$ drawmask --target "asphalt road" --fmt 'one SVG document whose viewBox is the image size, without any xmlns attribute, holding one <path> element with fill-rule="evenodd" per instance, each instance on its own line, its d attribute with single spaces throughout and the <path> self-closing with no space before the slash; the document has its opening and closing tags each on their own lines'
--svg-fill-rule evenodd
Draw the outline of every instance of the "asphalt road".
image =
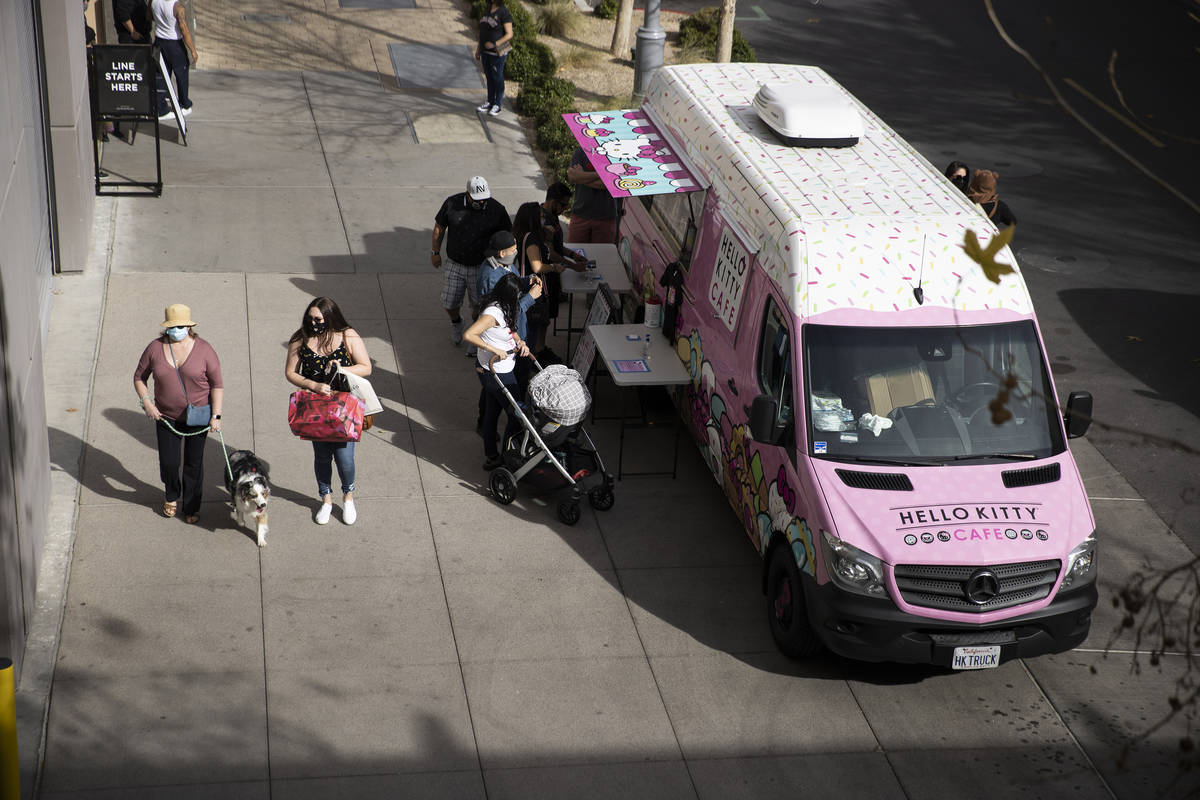
<svg viewBox="0 0 1200 800">
<path fill-rule="evenodd" d="M 1200 3 L 1190 0 L 1142 3 L 994 0 L 996 18 L 1013 43 L 1027 52 L 1037 68 L 1003 39 L 983 0 L 740 0 L 737 27 L 757 51 L 758 60 L 814 64 L 826 69 L 939 167 L 955 158 L 1000 173 L 1000 193 L 1020 220 L 1014 246 L 1032 292 L 1061 399 L 1077 388 L 1094 394 L 1096 424 L 1088 438 L 1194 552 L 1200 554 L 1200 324 L 1200 108 L 1193 101 L 1200 82 Z M 716 3 L 697 0 L 666 0 L 664 8 L 687 12 Z"/>
</svg>

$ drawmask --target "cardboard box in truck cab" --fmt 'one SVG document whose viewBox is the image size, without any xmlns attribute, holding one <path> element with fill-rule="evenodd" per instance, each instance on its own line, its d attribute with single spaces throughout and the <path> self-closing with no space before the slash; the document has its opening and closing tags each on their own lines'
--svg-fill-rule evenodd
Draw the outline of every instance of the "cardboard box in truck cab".
<svg viewBox="0 0 1200 800">
<path fill-rule="evenodd" d="M 993 257 L 1015 269 L 995 283 L 963 249 L 968 230 L 986 247 L 997 231 L 979 209 L 900 137 L 820 69 L 795 65 L 708 64 L 662 68 L 638 111 L 578 115 L 571 126 L 599 172 L 620 173 L 625 192 L 619 244 L 641 296 L 658 295 L 678 310 L 668 331 L 693 379 L 681 396 L 683 416 L 715 477 L 763 558 L 768 623 L 781 650 L 799 657 L 822 647 L 862 660 L 936 663 L 957 668 L 990 668 L 1008 659 L 1066 650 L 1085 640 L 1096 601 L 1094 518 L 1066 439 L 1087 429 L 1091 396 L 1074 393 L 1063 420 L 1032 304 L 1011 249 L 1004 247 Z M 655 176 L 612 140 L 617 114 L 636 117 L 637 151 L 673 174 L 675 192 L 640 194 Z"/>
</svg>

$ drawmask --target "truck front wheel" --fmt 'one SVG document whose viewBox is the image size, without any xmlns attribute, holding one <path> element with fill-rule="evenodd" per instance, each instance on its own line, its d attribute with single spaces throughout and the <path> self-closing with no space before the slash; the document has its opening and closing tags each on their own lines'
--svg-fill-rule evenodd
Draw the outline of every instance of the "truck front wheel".
<svg viewBox="0 0 1200 800">
<path fill-rule="evenodd" d="M 822 645 L 811 626 L 808 617 L 800 573 L 790 546 L 786 542 L 773 548 L 769 557 L 766 586 L 767 590 L 767 617 L 773 639 L 783 653 L 792 658 L 803 658 L 811 656 L 821 651 Z"/>
</svg>

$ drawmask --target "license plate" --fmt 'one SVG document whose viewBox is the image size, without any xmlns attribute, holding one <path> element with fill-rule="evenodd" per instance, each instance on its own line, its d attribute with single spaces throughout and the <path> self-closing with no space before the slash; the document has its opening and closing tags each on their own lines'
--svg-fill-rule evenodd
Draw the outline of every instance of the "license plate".
<svg viewBox="0 0 1200 800">
<path fill-rule="evenodd" d="M 965 670 L 994 668 L 998 666 L 1001 648 L 998 644 L 993 646 L 972 646 L 956 647 L 953 652 L 952 668 L 958 670 Z"/>
</svg>

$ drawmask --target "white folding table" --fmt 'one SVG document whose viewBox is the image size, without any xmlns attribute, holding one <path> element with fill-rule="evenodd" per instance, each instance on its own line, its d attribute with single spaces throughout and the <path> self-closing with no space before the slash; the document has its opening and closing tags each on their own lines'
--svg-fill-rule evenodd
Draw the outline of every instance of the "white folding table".
<svg viewBox="0 0 1200 800">
<path fill-rule="evenodd" d="M 649 328 L 641 324 L 607 324 L 603 325 L 591 325 L 587 328 L 614 383 L 619 387 L 647 388 L 656 386 L 673 387 L 690 383 L 691 377 L 672 345 L 663 335 L 660 328 Z M 618 464 L 618 480 L 623 476 L 623 447 L 626 427 L 631 426 L 625 414 L 621 412 Z M 671 477 L 676 477 L 680 422 L 676 416 Z M 648 357 L 643 358 L 642 351 L 646 333 L 650 333 L 650 347 Z M 633 472 L 629 475 L 666 474 L 665 472 Z M 644 406 L 641 415 L 642 424 L 646 425 Z"/>
<path fill-rule="evenodd" d="M 583 252 L 588 259 L 596 262 L 596 268 L 583 271 L 567 269 L 561 273 L 561 282 L 562 292 L 567 296 L 568 318 L 566 326 L 567 340 L 567 356 L 571 355 L 571 335 L 583 331 L 573 327 L 573 317 L 574 295 L 594 292 L 600 283 L 607 283 L 610 289 L 617 297 L 632 290 L 632 286 L 616 245 L 612 244 L 582 243 L 566 243 L 564 248 Z M 559 332 L 555 318 L 555 333 Z"/>
</svg>

